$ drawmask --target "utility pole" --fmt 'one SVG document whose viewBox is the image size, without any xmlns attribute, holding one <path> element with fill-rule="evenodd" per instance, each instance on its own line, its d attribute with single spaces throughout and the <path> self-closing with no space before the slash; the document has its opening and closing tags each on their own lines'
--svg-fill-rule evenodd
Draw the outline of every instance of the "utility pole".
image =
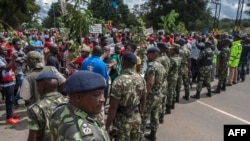
<svg viewBox="0 0 250 141">
<path fill-rule="evenodd" d="M 240 31 L 241 22 L 242 12 L 243 12 L 244 0 L 239 0 L 238 5 L 238 7 L 236 17 L 235 24 L 232 34 L 234 37 L 237 33 L 238 35 Z"/>
<path fill-rule="evenodd" d="M 211 4 L 212 3 L 216 5 L 214 18 L 213 25 L 213 33 L 214 35 L 218 33 L 219 20 L 220 16 L 221 6 L 221 0 L 211 0 Z"/>
<path fill-rule="evenodd" d="M 54 23 L 53 21 L 54 27 L 55 29 L 56 27 L 56 23 L 55 14 L 55 10 L 54 3 L 52 3 L 53 15 Z"/>
</svg>

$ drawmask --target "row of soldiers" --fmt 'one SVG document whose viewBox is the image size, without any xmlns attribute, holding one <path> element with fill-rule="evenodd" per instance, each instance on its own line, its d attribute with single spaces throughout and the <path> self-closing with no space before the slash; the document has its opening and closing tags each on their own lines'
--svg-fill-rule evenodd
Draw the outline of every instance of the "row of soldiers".
<svg viewBox="0 0 250 141">
<path fill-rule="evenodd" d="M 181 85 L 183 80 L 185 93 L 182 99 L 189 100 L 189 76 L 191 73 L 190 52 L 185 46 L 186 40 L 181 38 L 175 44 L 171 45 L 164 43 L 157 43 L 157 47 L 151 47 L 147 49 L 146 54 L 148 62 L 148 66 L 144 78 L 133 70 L 133 68 L 137 62 L 136 54 L 130 52 L 126 52 L 122 55 L 121 64 L 122 70 L 120 75 L 113 81 L 111 91 L 108 114 L 104 127 L 100 120 L 96 120 L 96 115 L 100 114 L 104 105 L 105 99 L 103 95 L 105 87 L 107 86 L 106 82 L 102 76 L 90 71 L 81 71 L 74 73 L 67 79 L 65 83 L 58 83 L 62 80 L 46 67 L 39 67 L 39 74 L 35 79 L 36 83 L 31 83 L 37 86 L 41 99 L 28 108 L 29 124 L 30 131 L 28 140 L 32 141 L 41 138 L 41 140 L 55 140 L 59 141 L 68 140 L 99 140 L 110 141 L 114 132 L 114 127 L 118 128 L 115 140 L 121 141 L 134 140 L 139 140 L 144 137 L 152 141 L 156 141 L 156 135 L 159 124 L 164 122 L 164 114 L 171 114 L 171 109 L 175 109 L 175 103 L 179 101 Z M 199 99 L 201 90 L 204 83 L 207 87 L 208 91 L 207 96 L 212 97 L 210 81 L 212 68 L 211 67 L 214 53 L 212 49 L 213 43 L 209 41 L 199 45 L 201 51 L 197 60 L 199 67 L 199 71 L 197 87 L 197 93 L 190 98 Z M 219 63 L 223 63 L 221 69 L 226 69 L 230 51 L 229 47 L 231 42 L 227 39 L 224 39 L 222 48 L 219 57 Z M 27 59 L 29 64 L 34 63 L 36 66 L 41 63 L 41 56 L 36 52 L 33 51 L 27 54 Z M 224 89 L 227 72 L 219 77 L 219 88 Z M 64 91 L 67 95 L 68 99 L 64 97 L 57 91 L 59 84 L 64 84 Z M 150 121 L 150 134 L 145 134 L 147 122 Z"/>
<path fill-rule="evenodd" d="M 215 47 L 213 41 L 208 41 L 200 42 L 198 46 L 200 52 L 197 60 L 198 68 L 198 80 L 195 95 L 190 96 L 190 78 L 191 72 L 190 51 L 186 46 L 186 39 L 180 38 L 175 44 L 171 45 L 161 42 L 157 43 L 157 47 L 149 47 L 146 52 L 148 62 L 148 66 L 144 76 L 144 80 L 139 78 L 141 77 L 131 70 L 123 73 L 114 80 L 112 87 L 110 105 L 106 126 L 106 130 L 110 131 L 111 123 L 119 128 L 117 138 L 117 140 L 140 140 L 143 136 L 151 141 L 156 141 L 156 135 L 159 123 L 164 123 L 164 115 L 171 113 L 171 110 L 175 108 L 175 103 L 179 102 L 181 87 L 183 81 L 185 94 L 182 98 L 189 101 L 189 97 L 199 100 L 202 87 L 207 86 L 207 96 L 211 97 L 213 92 L 218 94 L 221 90 L 225 91 L 226 87 L 228 71 L 228 64 L 230 56 L 230 47 L 232 43 L 228 38 L 223 39 L 218 57 L 218 86 L 216 90 L 212 91 L 211 88 L 211 73 L 213 69 L 212 67 Z M 131 56 L 127 59 L 123 58 L 123 60 L 132 63 L 130 66 L 134 66 L 136 59 Z M 150 128 L 150 134 L 144 134 L 148 121 L 150 121 L 149 130 Z M 146 90 L 142 89 L 144 85 Z M 239 40 L 236 37 L 235 40 Z"/>
<path fill-rule="evenodd" d="M 51 74 L 42 73 L 36 79 L 36 83 L 40 94 L 43 94 L 42 99 L 28 109 L 29 119 L 29 123 L 30 129 L 29 140 L 33 140 L 42 135 L 43 139 L 59 140 L 111 140 L 116 130 L 116 135 L 115 140 L 121 141 L 134 140 L 140 140 L 144 137 L 152 141 L 156 141 L 156 135 L 159 124 L 164 122 L 164 115 L 171 113 L 171 109 L 175 109 L 175 103 L 179 101 L 181 86 L 183 80 L 185 93 L 182 99 L 189 100 L 189 88 L 190 62 L 190 51 L 184 46 L 186 42 L 181 38 L 176 44 L 170 45 L 162 42 L 157 43 L 157 47 L 151 47 L 147 49 L 146 54 L 148 62 L 148 66 L 144 78 L 133 70 L 134 65 L 138 62 L 135 54 L 130 52 L 125 52 L 122 57 L 121 62 L 122 71 L 120 75 L 112 82 L 108 114 L 104 127 L 100 120 L 96 120 L 96 115 L 101 114 L 105 99 L 103 93 L 106 86 L 106 82 L 103 77 L 94 73 L 86 71 L 81 71 L 74 73 L 66 81 L 64 87 L 64 91 L 69 98 L 68 104 L 61 104 L 68 100 L 65 100 L 56 93 L 56 83 L 50 79 L 56 80 L 58 77 Z M 197 93 L 192 98 L 200 99 L 199 98 L 203 83 L 208 87 L 208 92 L 207 96 L 211 97 L 211 87 L 210 83 L 212 59 L 213 57 L 212 42 L 208 41 L 200 45 L 200 55 L 198 59 L 199 69 L 199 77 L 197 85 Z M 37 117 L 42 117 L 44 113 L 48 114 L 45 131 L 35 136 L 32 132 L 42 125 L 37 124 Z M 147 122 L 150 121 L 150 133 L 145 135 Z M 49 104 L 55 106 L 53 112 L 50 110 Z M 230 49 L 226 43 L 225 50 Z"/>
</svg>

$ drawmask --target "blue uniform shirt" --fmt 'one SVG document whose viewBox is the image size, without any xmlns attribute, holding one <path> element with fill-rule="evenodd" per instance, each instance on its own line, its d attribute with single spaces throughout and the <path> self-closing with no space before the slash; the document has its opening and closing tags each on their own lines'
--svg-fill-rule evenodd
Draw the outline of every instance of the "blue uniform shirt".
<svg viewBox="0 0 250 141">
<path fill-rule="evenodd" d="M 106 79 L 108 79 L 108 75 L 107 70 L 105 63 L 101 60 L 99 56 L 93 56 L 86 58 L 82 64 L 81 70 L 87 70 L 97 73 L 101 75 Z"/>
</svg>

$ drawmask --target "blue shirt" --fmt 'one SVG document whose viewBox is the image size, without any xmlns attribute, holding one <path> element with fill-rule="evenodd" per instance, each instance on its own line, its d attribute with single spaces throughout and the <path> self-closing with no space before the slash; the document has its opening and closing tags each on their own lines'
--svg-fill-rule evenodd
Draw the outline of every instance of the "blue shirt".
<svg viewBox="0 0 250 141">
<path fill-rule="evenodd" d="M 103 62 L 99 56 L 92 56 L 87 58 L 86 58 L 82 64 L 81 70 L 88 70 L 93 72 L 98 73 L 104 77 L 106 79 L 108 79 L 108 75 L 106 66 L 104 62 Z"/>
<path fill-rule="evenodd" d="M 199 57 L 200 50 L 197 48 L 196 44 L 196 40 L 193 40 L 191 44 L 191 48 L 190 55 L 191 58 L 196 59 Z"/>
<path fill-rule="evenodd" d="M 32 40 L 32 44 L 31 42 L 32 46 L 38 46 L 43 47 L 43 45 L 42 41 L 38 40 Z M 40 48 L 35 48 L 35 51 L 40 52 L 38 53 L 43 54 L 43 50 Z"/>
</svg>

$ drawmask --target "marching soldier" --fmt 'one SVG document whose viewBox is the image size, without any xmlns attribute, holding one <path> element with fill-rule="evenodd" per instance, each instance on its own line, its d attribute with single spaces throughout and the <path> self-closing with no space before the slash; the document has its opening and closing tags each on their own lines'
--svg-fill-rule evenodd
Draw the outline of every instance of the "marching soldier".
<svg viewBox="0 0 250 141">
<path fill-rule="evenodd" d="M 211 94 L 211 86 L 210 82 L 211 76 L 211 72 L 212 66 L 211 68 L 213 56 L 213 52 L 211 48 L 212 44 L 212 42 L 208 41 L 206 42 L 205 43 L 205 48 L 202 50 L 201 51 L 199 56 L 198 59 L 197 58 L 199 69 L 198 67 L 199 79 L 197 85 L 196 91 L 197 91 L 195 95 L 191 96 L 191 98 L 200 99 L 200 93 L 202 89 L 203 84 L 204 82 L 206 86 L 208 91 L 207 96 L 209 97 L 213 96 Z"/>
<path fill-rule="evenodd" d="M 184 48 L 185 43 L 186 43 L 185 39 L 181 38 L 178 42 L 181 47 L 180 46 L 179 55 L 181 57 L 181 61 L 179 71 L 178 78 L 176 86 L 176 97 L 175 101 L 178 102 L 179 102 L 179 99 L 181 87 L 182 81 L 183 81 L 184 86 L 185 94 L 182 99 L 189 100 L 189 76 L 191 73 L 191 66 L 190 53 L 188 49 Z"/>
<path fill-rule="evenodd" d="M 231 42 L 229 39 L 224 39 L 222 40 L 222 44 L 221 48 L 222 47 L 219 55 L 218 56 L 218 84 L 216 90 L 213 91 L 213 93 L 220 93 L 222 89 L 224 91 L 226 90 L 226 86 L 228 70 L 228 64 L 230 52 L 229 44 L 230 46 Z"/>
<path fill-rule="evenodd" d="M 156 141 L 156 134 L 159 124 L 159 113 L 161 105 L 162 97 L 163 97 L 162 92 L 162 86 L 164 74 L 165 74 L 164 67 L 158 62 L 156 60 L 159 56 L 160 50 L 156 47 L 151 47 L 147 49 L 148 67 L 145 74 L 146 86 L 147 90 L 146 97 L 147 97 L 146 106 L 144 114 L 144 117 L 142 121 L 142 130 L 144 133 L 147 121 L 150 119 L 150 127 L 151 131 L 150 134 L 146 134 L 145 137 L 151 141 Z"/>
<path fill-rule="evenodd" d="M 126 52 L 122 57 L 122 71 L 120 75 L 114 81 L 112 86 L 112 90 L 110 102 L 110 106 L 108 111 L 108 115 L 106 123 L 106 129 L 110 134 L 112 131 L 111 125 L 114 121 L 113 125 L 118 128 L 118 131 L 115 140 L 118 141 L 139 141 L 141 136 L 141 132 L 140 128 L 141 122 L 141 116 L 143 116 L 143 110 L 145 105 L 146 99 L 146 91 L 145 80 L 137 73 L 133 69 L 133 67 L 136 63 L 136 55 L 130 52 Z"/>
<path fill-rule="evenodd" d="M 166 107 L 167 97 L 167 84 L 168 86 L 167 78 L 170 66 L 170 60 L 166 53 L 168 48 L 168 45 L 165 43 L 160 42 L 160 43 L 157 44 L 157 46 L 160 50 L 160 56 L 156 61 L 160 62 L 164 67 L 165 71 L 164 78 L 162 86 L 162 93 L 163 95 L 162 104 L 159 117 L 159 122 L 162 123 L 164 122 L 164 116 Z"/>
<path fill-rule="evenodd" d="M 174 106 L 174 100 L 176 96 L 176 84 L 178 77 L 178 70 L 180 66 L 180 57 L 178 56 L 179 52 L 180 45 L 176 44 L 173 44 L 172 47 L 169 48 L 169 53 L 171 64 L 171 65 L 167 79 L 168 83 L 167 89 L 168 87 L 167 99 L 166 110 L 166 114 L 170 114 L 171 112 L 171 107 L 173 110 Z"/>
</svg>

